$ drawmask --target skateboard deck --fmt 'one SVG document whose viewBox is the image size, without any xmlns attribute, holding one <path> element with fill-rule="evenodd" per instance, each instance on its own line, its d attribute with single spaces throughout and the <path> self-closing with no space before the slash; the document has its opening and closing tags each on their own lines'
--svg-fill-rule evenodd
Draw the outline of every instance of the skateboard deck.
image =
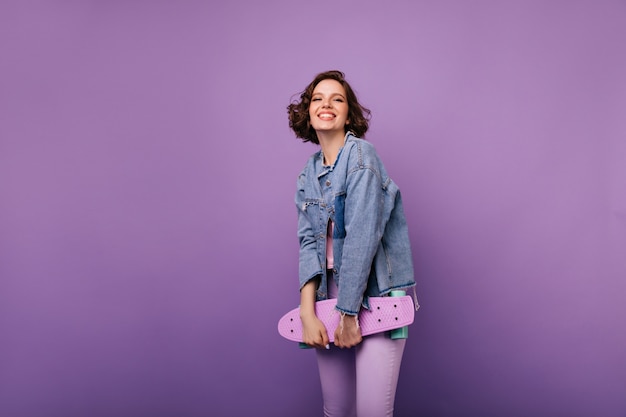
<svg viewBox="0 0 626 417">
<path fill-rule="evenodd" d="M 359 316 L 359 324 L 362 336 L 388 331 L 410 325 L 414 320 L 415 309 L 411 296 L 406 295 L 397 297 L 369 297 L 370 309 L 361 309 Z M 340 322 L 341 313 L 335 309 L 336 298 L 315 302 L 315 311 L 317 316 L 325 325 L 330 342 L 334 342 L 334 333 Z M 278 331 L 282 337 L 295 342 L 302 342 L 302 325 L 298 307 L 285 314 L 278 322 Z"/>
</svg>

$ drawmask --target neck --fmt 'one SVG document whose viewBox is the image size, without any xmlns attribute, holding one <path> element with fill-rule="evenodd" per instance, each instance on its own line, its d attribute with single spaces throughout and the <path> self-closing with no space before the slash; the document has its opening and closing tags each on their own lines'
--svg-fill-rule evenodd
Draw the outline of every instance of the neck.
<svg viewBox="0 0 626 417">
<path fill-rule="evenodd" d="M 336 133 L 317 132 L 319 142 L 322 152 L 324 156 L 324 165 L 330 165 L 334 164 L 341 148 L 344 144 L 345 140 L 345 133 L 335 132 Z"/>
</svg>

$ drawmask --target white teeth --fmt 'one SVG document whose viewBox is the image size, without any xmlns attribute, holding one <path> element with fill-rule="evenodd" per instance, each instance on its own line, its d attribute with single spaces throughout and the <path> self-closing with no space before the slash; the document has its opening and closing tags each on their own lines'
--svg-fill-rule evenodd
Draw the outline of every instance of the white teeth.
<svg viewBox="0 0 626 417">
<path fill-rule="evenodd" d="M 320 114 L 319 117 L 320 119 L 325 120 L 330 120 L 334 118 L 335 116 L 331 114 Z"/>
</svg>

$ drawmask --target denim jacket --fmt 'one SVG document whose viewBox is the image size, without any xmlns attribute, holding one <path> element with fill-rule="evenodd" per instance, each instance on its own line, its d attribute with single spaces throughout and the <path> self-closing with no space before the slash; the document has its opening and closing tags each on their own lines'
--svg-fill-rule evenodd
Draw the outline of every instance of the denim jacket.
<svg viewBox="0 0 626 417">
<path fill-rule="evenodd" d="M 321 150 L 311 156 L 298 179 L 295 199 L 298 210 L 298 236 L 300 244 L 299 265 L 299 277 L 300 289 L 312 279 L 320 275 L 321 281 L 316 294 L 316 300 L 327 299 L 326 250 L 328 222 L 333 221 L 333 248 L 334 261 L 333 276 L 339 288 L 336 310 L 349 315 L 357 315 L 361 307 L 369 308 L 369 296 L 387 295 L 392 290 L 414 287 L 415 283 L 408 229 L 403 209 L 399 188 L 389 177 L 372 144 L 347 132 L 344 144 L 333 166 L 324 166 Z"/>
</svg>

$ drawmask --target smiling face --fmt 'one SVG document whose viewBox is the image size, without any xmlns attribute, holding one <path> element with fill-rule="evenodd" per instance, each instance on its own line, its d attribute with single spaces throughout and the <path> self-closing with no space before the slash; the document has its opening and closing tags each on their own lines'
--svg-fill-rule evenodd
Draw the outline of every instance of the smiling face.
<svg viewBox="0 0 626 417">
<path fill-rule="evenodd" d="M 345 128 L 348 121 L 348 104 L 345 90 L 342 85 L 338 81 L 330 79 L 326 79 L 319 82 L 314 89 L 312 95 L 309 110 L 310 124 L 319 136 L 325 136 L 334 134 L 343 136 L 345 133 Z"/>
</svg>

